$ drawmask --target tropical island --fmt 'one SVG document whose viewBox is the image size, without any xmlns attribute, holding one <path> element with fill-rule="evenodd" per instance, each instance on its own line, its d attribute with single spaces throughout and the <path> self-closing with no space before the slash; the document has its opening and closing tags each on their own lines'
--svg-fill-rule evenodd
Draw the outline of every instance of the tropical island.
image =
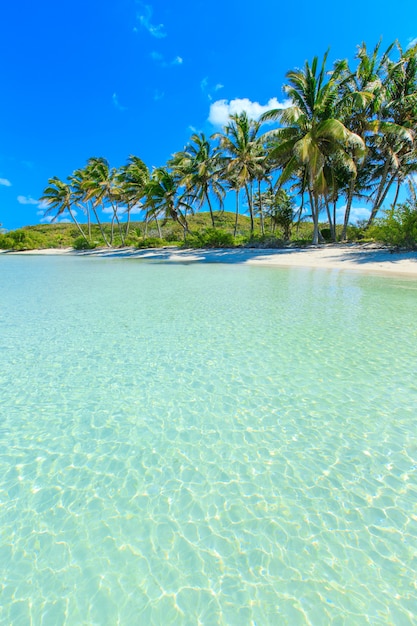
<svg viewBox="0 0 417 626">
<path fill-rule="evenodd" d="M 383 53 L 380 45 L 370 52 L 362 44 L 352 68 L 343 60 L 328 66 L 327 57 L 287 74 L 287 104 L 255 121 L 245 112 L 232 116 L 223 131 L 208 138 L 196 130 L 187 145 L 162 167 L 152 169 L 133 154 L 122 168 L 113 168 L 106 159 L 95 157 L 65 179 L 51 177 L 42 195 L 46 223 L 1 234 L 2 419 L 0 428 L 1 624 L 226 624 L 230 625 L 412 624 L 416 615 L 417 465 L 415 424 L 417 353 L 415 318 L 417 294 L 416 94 L 417 48 L 403 51 L 396 43 Z M 350 272 L 403 274 L 389 277 Z M 85 23 L 73 10 L 74 24 Z"/>
<path fill-rule="evenodd" d="M 417 126 L 417 45 L 404 51 L 397 41 L 382 52 L 380 43 L 370 52 L 364 42 L 358 49 L 353 67 L 347 60 L 335 61 L 329 70 L 327 52 L 320 63 L 317 57 L 300 69 L 288 71 L 283 89 L 287 98 L 285 107 L 268 111 L 255 121 L 244 112 L 232 116 L 224 129 L 208 138 L 202 133 L 194 133 L 183 150 L 175 153 L 165 166 L 151 170 L 139 157 L 131 155 L 124 166 L 113 169 L 104 157 L 91 157 L 85 166 L 77 169 L 64 181 L 55 176 L 50 178 L 41 199 L 51 222 L 68 218 L 74 225 L 60 223 L 28 227 L 0 235 L 0 248 L 15 250 L 72 247 L 76 249 L 112 248 L 129 246 L 144 248 L 172 245 L 190 248 L 247 246 L 265 248 L 347 241 L 379 242 L 398 247 L 414 248 L 417 240 L 417 155 L 415 138 Z M 356 225 L 351 224 L 352 204 L 358 200 L 369 207 L 369 217 Z M 234 194 L 235 214 L 224 210 L 229 194 Z M 85 220 L 79 219 L 80 210 Z"/>
</svg>

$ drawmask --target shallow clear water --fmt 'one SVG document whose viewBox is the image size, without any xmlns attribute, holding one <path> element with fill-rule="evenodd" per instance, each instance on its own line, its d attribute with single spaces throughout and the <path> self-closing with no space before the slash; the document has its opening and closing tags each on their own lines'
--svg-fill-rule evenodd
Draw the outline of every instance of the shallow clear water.
<svg viewBox="0 0 417 626">
<path fill-rule="evenodd" d="M 316 270 L 257 268 L 239 265 L 170 265 L 132 260 L 54 257 L 14 257 L 2 255 L 0 265 L 0 623 L 18 625 L 226 625 L 403 625 L 417 623 L 417 376 L 417 281 Z"/>
</svg>

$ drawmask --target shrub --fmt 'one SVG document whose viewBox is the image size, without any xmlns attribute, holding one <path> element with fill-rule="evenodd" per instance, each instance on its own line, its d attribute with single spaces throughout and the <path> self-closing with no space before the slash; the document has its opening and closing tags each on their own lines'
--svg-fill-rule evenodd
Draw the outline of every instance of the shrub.
<svg viewBox="0 0 417 626">
<path fill-rule="evenodd" d="M 165 246 L 168 243 L 163 239 L 161 239 L 157 237 L 147 237 L 149 238 L 144 238 L 140 240 L 136 243 L 136 247 L 139 249 L 152 248 L 156 248 Z"/>
<path fill-rule="evenodd" d="M 284 243 L 281 239 L 273 235 L 252 234 L 244 243 L 245 247 L 252 248 L 265 248 L 263 249 L 272 248 L 283 248 Z"/>
<path fill-rule="evenodd" d="M 133 247 L 137 246 L 140 241 L 140 237 L 139 237 L 134 234 L 129 234 L 127 238 L 126 238 L 124 242 L 125 246 Z"/>
<path fill-rule="evenodd" d="M 324 238 L 326 242 L 330 242 L 332 239 L 332 234 L 330 228 L 322 228 L 320 232 L 321 232 L 322 237 Z"/>
<path fill-rule="evenodd" d="M 97 244 L 96 242 L 89 242 L 81 236 L 78 236 L 73 242 L 73 248 L 76 250 L 87 250 L 96 248 Z"/>
<path fill-rule="evenodd" d="M 411 206 L 408 201 L 386 211 L 383 217 L 376 221 L 376 223 L 368 229 L 367 234 L 379 241 L 392 245 L 413 248 L 417 246 L 417 212 L 416 208 Z"/>
<path fill-rule="evenodd" d="M 214 248 L 219 248 L 234 247 L 235 243 L 235 240 L 232 234 L 223 230 L 214 228 L 208 228 L 203 231 L 187 235 L 187 237 L 182 247 L 205 248 L 203 247 Z"/>
<path fill-rule="evenodd" d="M 37 239 L 23 229 L 18 229 L 18 230 L 9 232 L 4 235 L 0 235 L 0 247 L 3 249 L 12 249 L 17 251 L 26 250 L 31 250 L 42 247 L 42 245 Z"/>
<path fill-rule="evenodd" d="M 14 243 L 10 236 L 4 234 L 0 234 L 0 249 L 8 250 L 13 248 Z"/>
</svg>

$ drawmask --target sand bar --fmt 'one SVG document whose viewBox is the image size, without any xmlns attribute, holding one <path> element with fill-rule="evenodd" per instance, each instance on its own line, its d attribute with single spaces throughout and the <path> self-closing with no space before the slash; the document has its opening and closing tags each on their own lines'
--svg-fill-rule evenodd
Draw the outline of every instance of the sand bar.
<svg viewBox="0 0 417 626">
<path fill-rule="evenodd" d="M 354 244 L 328 244 L 303 248 L 267 249 L 250 249 L 246 248 L 228 249 L 188 249 L 180 250 L 175 247 L 139 250 L 132 248 L 113 249 L 103 248 L 86 251 L 75 251 L 71 248 L 38 250 L 19 252 L 7 252 L 7 254 L 17 254 L 32 255 L 36 254 L 49 255 L 65 254 L 69 255 L 120 258 L 132 258 L 156 261 L 179 263 L 188 263 L 199 262 L 259 265 L 281 267 L 317 268 L 331 270 L 356 271 L 392 275 L 402 275 L 417 278 L 417 251 L 393 251 L 388 248 L 369 244 L 364 245 Z"/>
</svg>

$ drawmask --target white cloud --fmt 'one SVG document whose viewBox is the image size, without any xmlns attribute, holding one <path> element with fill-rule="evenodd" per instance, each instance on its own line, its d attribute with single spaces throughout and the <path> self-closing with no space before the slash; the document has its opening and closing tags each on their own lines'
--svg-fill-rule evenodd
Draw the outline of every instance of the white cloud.
<svg viewBox="0 0 417 626">
<path fill-rule="evenodd" d="M 262 105 L 257 102 L 253 102 L 247 98 L 237 99 L 229 101 L 224 99 L 213 102 L 210 107 L 209 120 L 214 126 L 225 126 L 229 121 L 230 115 L 239 114 L 246 110 L 249 118 L 256 120 L 264 113 L 272 109 L 282 109 L 290 107 L 290 102 L 287 100 L 281 103 L 275 97 L 270 99 L 266 105 Z"/>
<path fill-rule="evenodd" d="M 132 207 L 130 212 L 132 216 L 133 215 L 137 215 L 140 214 L 143 210 L 143 205 L 142 203 L 138 203 Z"/>
<path fill-rule="evenodd" d="M 118 99 L 118 97 L 116 93 L 113 93 L 112 98 L 113 103 L 114 107 L 120 111 L 126 111 L 127 109 L 126 107 L 121 105 Z"/>
<path fill-rule="evenodd" d="M 407 50 L 412 48 L 417 45 L 417 37 L 410 39 L 408 44 L 407 46 Z"/>
<path fill-rule="evenodd" d="M 8 187 L 12 186 L 11 182 L 7 179 L 3 178 L 0 178 L 0 185 Z"/>
<path fill-rule="evenodd" d="M 162 67 L 168 67 L 172 66 L 181 65 L 183 64 L 183 59 L 182 57 L 177 55 L 175 58 L 170 61 L 167 61 L 161 53 L 154 51 L 150 52 L 150 56 L 156 63 Z"/>
<path fill-rule="evenodd" d="M 166 34 L 164 31 L 164 25 L 162 24 L 156 25 L 151 23 L 151 21 L 153 10 L 151 6 L 147 5 L 142 5 L 141 14 L 137 14 L 137 18 L 141 26 L 147 30 L 153 37 L 158 38 L 165 38 Z"/>
<path fill-rule="evenodd" d="M 39 223 L 51 223 L 53 220 L 54 219 L 52 215 L 50 215 L 44 216 L 43 213 L 39 212 L 36 214 L 41 215 L 43 215 L 39 221 L 41 222 Z"/>
<path fill-rule="evenodd" d="M 30 196 L 26 196 L 20 195 L 17 198 L 18 203 L 24 205 L 39 205 L 40 201 L 35 199 Z"/>
<path fill-rule="evenodd" d="M 44 210 L 39 210 L 35 213 L 42 218 L 38 221 L 41 223 L 71 223 L 72 221 L 67 213 L 65 213 L 61 216 L 59 216 L 56 220 L 54 215 L 52 214 L 45 215 Z M 77 211 L 72 208 L 72 213 L 74 217 L 77 217 Z"/>
<path fill-rule="evenodd" d="M 126 207 L 124 206 L 119 206 L 121 207 L 117 207 L 116 212 L 119 219 L 124 215 L 126 214 Z M 114 216 L 114 211 L 112 207 L 108 206 L 109 207 L 103 207 L 102 212 L 106 215 Z"/>
<path fill-rule="evenodd" d="M 366 220 L 370 217 L 371 210 L 365 207 L 352 207 L 350 211 L 350 215 L 349 222 L 351 224 L 355 224 L 359 221 Z M 337 223 L 343 223 L 345 212 L 346 205 L 338 208 L 336 211 Z"/>
<path fill-rule="evenodd" d="M 224 86 L 224 85 L 220 83 L 217 83 L 214 88 L 214 91 L 217 91 L 225 87 Z"/>
</svg>

